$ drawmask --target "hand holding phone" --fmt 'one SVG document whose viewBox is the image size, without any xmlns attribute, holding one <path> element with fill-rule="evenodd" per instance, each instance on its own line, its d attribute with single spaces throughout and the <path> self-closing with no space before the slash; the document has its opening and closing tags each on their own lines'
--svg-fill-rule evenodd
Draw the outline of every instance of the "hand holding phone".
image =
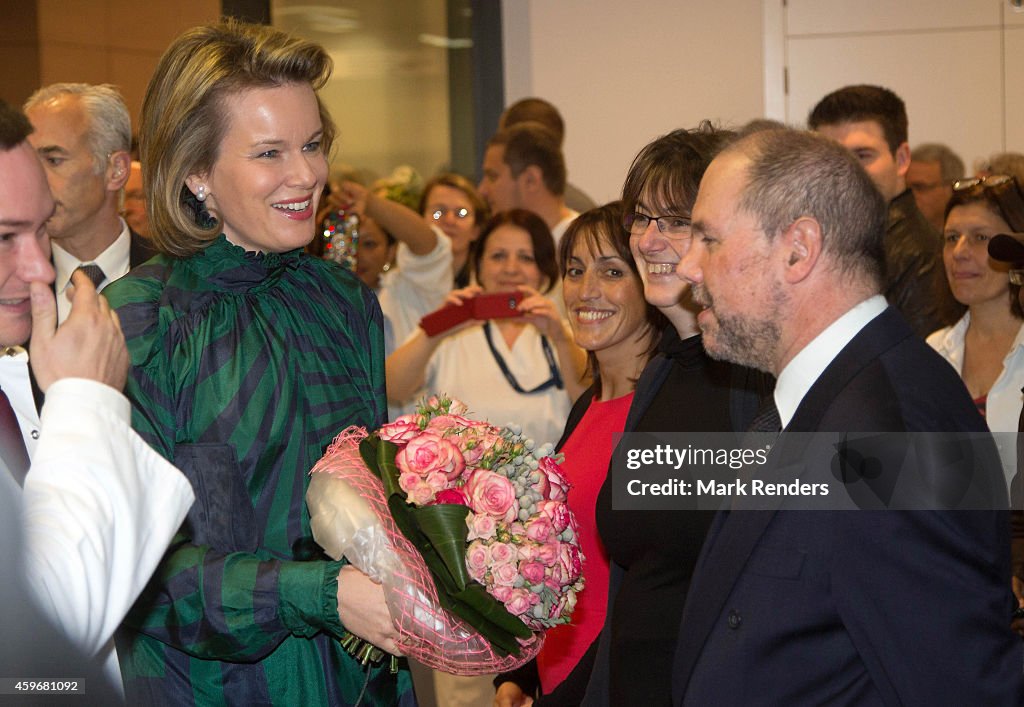
<svg viewBox="0 0 1024 707">
<path fill-rule="evenodd" d="M 458 304 L 451 303 L 423 317 L 420 322 L 420 326 L 428 336 L 435 336 L 471 319 L 482 320 L 523 316 L 517 309 L 523 298 L 523 292 L 503 292 L 499 293 L 479 294 Z"/>
</svg>

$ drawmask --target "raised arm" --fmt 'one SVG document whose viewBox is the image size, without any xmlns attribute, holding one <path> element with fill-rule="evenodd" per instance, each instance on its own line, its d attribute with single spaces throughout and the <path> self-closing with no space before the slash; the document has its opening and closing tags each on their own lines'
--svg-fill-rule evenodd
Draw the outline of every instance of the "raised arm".
<svg viewBox="0 0 1024 707">
<path fill-rule="evenodd" d="M 343 181 L 340 186 L 338 198 L 350 204 L 357 213 L 364 214 L 375 221 L 398 241 L 405 244 L 413 254 L 420 256 L 429 254 L 436 247 L 438 235 L 416 212 L 399 203 L 378 195 L 355 182 Z"/>
<path fill-rule="evenodd" d="M 401 405 L 422 388 L 425 382 L 427 367 L 431 358 L 445 338 L 479 322 L 475 320 L 469 320 L 432 337 L 427 335 L 422 328 L 417 328 L 414 334 L 394 351 L 386 360 L 386 388 L 388 401 Z M 450 292 L 445 300 L 445 306 L 461 304 L 483 291 L 476 284 Z"/>
</svg>

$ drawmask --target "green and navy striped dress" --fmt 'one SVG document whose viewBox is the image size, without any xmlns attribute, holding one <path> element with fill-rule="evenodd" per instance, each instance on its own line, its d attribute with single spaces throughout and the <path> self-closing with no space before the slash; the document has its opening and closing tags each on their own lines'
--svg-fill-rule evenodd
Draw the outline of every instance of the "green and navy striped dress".
<svg viewBox="0 0 1024 707">
<path fill-rule="evenodd" d="M 352 423 L 374 428 L 385 420 L 382 318 L 375 296 L 354 277 L 334 264 L 295 251 L 282 254 L 250 254 L 220 237 L 203 251 L 186 259 L 159 256 L 107 288 L 105 294 L 119 313 L 133 364 L 127 388 L 136 429 L 157 450 L 187 473 L 198 498 L 183 528 L 127 620 L 118 646 L 129 704 L 220 705 L 353 705 L 366 685 L 363 705 L 414 704 L 409 673 L 362 669 L 336 641 L 343 630 L 336 609 L 337 574 L 342 564 L 324 559 L 312 541 L 304 496 L 310 470 L 336 433 Z"/>
</svg>

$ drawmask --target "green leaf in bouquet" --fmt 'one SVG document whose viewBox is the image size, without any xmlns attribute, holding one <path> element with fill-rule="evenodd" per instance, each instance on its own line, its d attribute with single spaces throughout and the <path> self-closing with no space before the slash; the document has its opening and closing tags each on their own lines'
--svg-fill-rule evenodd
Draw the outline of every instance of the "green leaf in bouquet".
<svg viewBox="0 0 1024 707">
<path fill-rule="evenodd" d="M 445 566 L 453 580 L 455 586 L 459 591 L 474 583 L 468 572 L 466 561 L 468 528 L 466 524 L 466 518 L 470 511 L 469 507 L 458 504 L 440 504 L 431 506 L 411 508 L 411 513 L 418 528 L 427 539 Z"/>
<path fill-rule="evenodd" d="M 359 448 L 360 455 L 367 468 L 378 478 L 382 478 L 382 474 L 377 462 L 378 452 L 378 447 L 382 442 L 375 434 L 371 434 L 360 441 Z"/>
<path fill-rule="evenodd" d="M 473 582 L 453 597 L 463 609 L 463 613 L 456 609 L 456 613 L 463 618 L 494 645 L 511 654 L 519 656 L 520 646 L 515 638 L 529 639 L 533 632 L 517 617 L 508 612 L 504 605 L 489 594 L 481 584 Z M 472 621 L 464 610 L 468 607 L 475 614 Z"/>
</svg>

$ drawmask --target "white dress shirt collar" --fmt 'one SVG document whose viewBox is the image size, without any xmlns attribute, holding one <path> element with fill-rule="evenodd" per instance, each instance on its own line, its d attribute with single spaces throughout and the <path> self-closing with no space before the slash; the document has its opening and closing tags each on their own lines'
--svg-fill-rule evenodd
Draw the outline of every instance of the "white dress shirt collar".
<svg viewBox="0 0 1024 707">
<path fill-rule="evenodd" d="M 802 399 L 829 365 L 865 325 L 884 311 L 888 305 L 883 295 L 875 295 L 859 303 L 833 322 L 798 353 L 779 374 L 774 393 L 774 397 L 783 429 L 791 421 Z"/>
<path fill-rule="evenodd" d="M 62 248 L 58 243 L 52 243 L 53 259 L 55 271 L 55 292 L 57 296 L 58 314 L 58 321 L 63 323 L 70 311 L 70 304 L 67 300 L 65 293 L 73 273 L 79 266 L 86 262 L 92 262 L 99 266 L 106 277 L 99 289 L 101 290 L 108 284 L 126 274 L 129 270 L 131 241 L 129 228 L 124 220 L 120 218 L 121 230 L 116 240 L 96 258 L 90 261 L 82 261 Z"/>
</svg>

